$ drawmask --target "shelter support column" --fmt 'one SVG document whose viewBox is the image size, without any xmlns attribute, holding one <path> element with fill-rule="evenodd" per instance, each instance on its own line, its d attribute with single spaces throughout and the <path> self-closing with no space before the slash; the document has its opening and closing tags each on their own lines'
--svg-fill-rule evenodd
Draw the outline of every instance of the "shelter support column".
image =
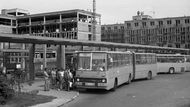
<svg viewBox="0 0 190 107">
<path fill-rule="evenodd" d="M 0 49 L 4 49 L 4 43 L 2 43 L 4 42 L 0 43 Z"/>
<path fill-rule="evenodd" d="M 82 45 L 80 48 L 80 51 L 83 51 L 84 50 Z"/>
<path fill-rule="evenodd" d="M 35 46 L 35 44 L 30 44 L 29 51 L 29 78 L 30 80 L 34 80 L 35 79 L 35 75 L 34 62 Z"/>
<path fill-rule="evenodd" d="M 22 58 L 22 62 L 21 60 L 22 64 L 22 68 L 25 69 L 26 69 L 26 62 L 25 53 L 23 51 L 22 56 L 25 56 L 23 57 Z M 23 43 L 22 45 L 22 49 L 25 50 L 26 50 L 26 44 Z"/>
<path fill-rule="evenodd" d="M 59 45 L 57 49 L 57 68 L 61 68 L 65 69 L 66 68 L 65 61 L 65 45 Z"/>
<path fill-rule="evenodd" d="M 47 44 L 43 44 L 43 68 L 46 68 L 47 66 L 46 52 L 47 50 Z M 43 29 L 45 31 L 43 33 L 45 37 L 46 35 L 46 24 L 45 26 L 46 22 L 46 17 L 44 15 L 44 21 L 43 19 L 44 23 Z"/>
<path fill-rule="evenodd" d="M 47 60 L 46 56 L 47 52 L 46 53 L 47 49 L 47 44 L 44 44 L 43 47 L 43 68 L 46 68 L 47 66 Z"/>
<path fill-rule="evenodd" d="M 60 13 L 60 19 L 59 30 L 59 34 L 60 36 L 58 37 L 62 38 L 62 15 Z"/>
</svg>

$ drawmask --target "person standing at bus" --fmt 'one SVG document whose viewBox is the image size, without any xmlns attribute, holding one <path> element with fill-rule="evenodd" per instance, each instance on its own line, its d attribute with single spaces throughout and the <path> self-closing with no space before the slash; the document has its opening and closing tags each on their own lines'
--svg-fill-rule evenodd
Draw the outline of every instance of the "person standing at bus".
<svg viewBox="0 0 190 107">
<path fill-rule="evenodd" d="M 59 72 L 58 71 L 59 75 L 59 90 L 63 90 L 64 88 L 64 69 L 61 68 Z"/>
<path fill-rule="evenodd" d="M 48 72 L 47 74 L 47 68 L 44 68 L 44 72 L 43 70 L 44 76 L 44 80 L 45 82 L 44 87 L 44 91 L 49 91 L 50 85 Z"/>
<path fill-rule="evenodd" d="M 69 70 L 68 69 L 69 73 L 69 77 L 70 79 L 69 86 L 72 90 L 73 89 L 74 79 L 72 72 Z"/>
<path fill-rule="evenodd" d="M 60 81 L 59 77 L 59 73 L 60 69 L 56 69 L 56 88 L 59 89 L 59 81 L 60 83 L 59 79 Z"/>
<path fill-rule="evenodd" d="M 69 72 L 70 74 L 70 70 L 68 69 L 66 69 L 64 75 L 65 85 L 65 89 L 66 91 L 70 91 L 70 86 L 71 78 Z"/>
<path fill-rule="evenodd" d="M 51 73 L 51 88 L 55 88 L 56 84 L 56 73 L 55 68 L 52 68 Z"/>
</svg>

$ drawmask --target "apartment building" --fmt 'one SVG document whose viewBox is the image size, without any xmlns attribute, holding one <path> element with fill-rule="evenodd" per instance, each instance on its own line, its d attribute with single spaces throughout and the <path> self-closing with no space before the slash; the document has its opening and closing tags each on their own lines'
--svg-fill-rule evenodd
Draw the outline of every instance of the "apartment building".
<svg viewBox="0 0 190 107">
<path fill-rule="evenodd" d="M 146 45 L 161 46 L 167 47 L 182 48 L 190 48 L 190 16 L 177 17 L 159 18 L 153 18 L 150 16 L 139 13 L 135 16 L 133 16 L 133 20 L 126 21 L 122 24 L 120 24 L 120 26 L 124 26 L 124 34 L 119 35 L 125 38 L 120 38 L 120 40 L 124 40 L 125 43 L 138 44 Z M 113 25 L 109 25 L 109 27 L 106 25 L 102 25 L 102 33 L 102 40 L 104 36 L 105 37 L 107 37 L 103 39 L 106 40 L 109 38 L 113 38 L 109 36 L 111 36 L 118 35 L 116 34 L 110 34 L 110 32 L 114 32 L 115 31 L 114 26 L 115 28 L 115 24 L 111 24 Z M 113 40 L 108 40 L 111 41 L 115 41 Z M 110 30 L 108 33 L 108 29 Z"/>
</svg>

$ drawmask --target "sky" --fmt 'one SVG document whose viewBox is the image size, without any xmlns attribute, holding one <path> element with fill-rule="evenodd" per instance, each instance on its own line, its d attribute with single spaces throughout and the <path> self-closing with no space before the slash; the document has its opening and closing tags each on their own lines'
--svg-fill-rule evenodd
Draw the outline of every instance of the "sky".
<svg viewBox="0 0 190 107">
<path fill-rule="evenodd" d="M 136 15 L 138 11 L 142 11 L 146 14 L 152 15 L 155 18 L 173 17 L 186 16 L 190 16 L 190 0 L 96 0 L 96 12 L 100 14 L 101 14 L 101 21 L 102 25 L 105 24 L 109 24 L 124 23 L 124 21 L 128 20 L 132 20 L 132 16 Z M 22 9 L 29 10 L 30 14 L 34 14 L 48 12 L 61 11 L 75 9 L 91 10 L 92 12 L 93 0 L 0 0 L 0 10 L 3 9 L 21 8 Z"/>
</svg>

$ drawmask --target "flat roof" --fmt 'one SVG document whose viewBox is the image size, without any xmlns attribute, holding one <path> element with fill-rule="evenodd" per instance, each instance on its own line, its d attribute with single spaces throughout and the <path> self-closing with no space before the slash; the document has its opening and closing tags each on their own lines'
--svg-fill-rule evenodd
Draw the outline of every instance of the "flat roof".
<svg viewBox="0 0 190 107">
<path fill-rule="evenodd" d="M 75 13 L 79 12 L 89 14 L 91 14 L 92 16 L 93 12 L 83 10 L 79 9 L 73 9 L 75 10 L 70 10 L 60 11 L 50 12 L 44 13 L 32 14 L 24 16 L 19 16 L 16 18 L 22 18 L 35 17 L 45 16 L 54 15 L 64 14 Z M 96 13 L 96 16 L 101 16 L 101 15 Z"/>
<path fill-rule="evenodd" d="M 16 17 L 14 16 L 12 16 L 0 14 L 0 18 L 11 19 L 16 19 Z"/>
<path fill-rule="evenodd" d="M 152 21 L 156 20 L 154 21 L 158 20 L 156 21 L 162 20 L 175 19 L 180 19 L 184 18 L 182 19 L 189 18 L 190 18 L 190 16 L 183 16 L 179 17 L 172 17 L 158 18 L 154 18 L 146 20 L 130 20 L 124 21 L 125 23 L 130 22 L 135 22 L 140 21 L 138 22 L 143 21 Z"/>
</svg>

